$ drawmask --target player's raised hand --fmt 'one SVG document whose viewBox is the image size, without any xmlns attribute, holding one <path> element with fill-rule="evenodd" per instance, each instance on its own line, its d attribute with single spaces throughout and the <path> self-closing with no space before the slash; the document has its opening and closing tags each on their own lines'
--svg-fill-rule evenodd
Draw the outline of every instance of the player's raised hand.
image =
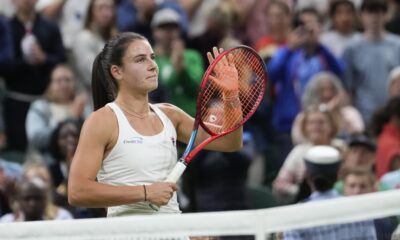
<svg viewBox="0 0 400 240">
<path fill-rule="evenodd" d="M 234 59 L 233 61 L 232 55 L 228 54 L 221 59 L 215 67 L 213 73 L 215 75 L 210 75 L 209 77 L 216 85 L 222 92 L 227 93 L 232 92 L 237 94 L 238 88 L 238 72 L 235 66 Z M 209 52 L 207 54 L 208 60 L 211 65 L 223 50 L 221 47 L 219 50 L 215 47 L 213 49 L 213 54 Z"/>
</svg>

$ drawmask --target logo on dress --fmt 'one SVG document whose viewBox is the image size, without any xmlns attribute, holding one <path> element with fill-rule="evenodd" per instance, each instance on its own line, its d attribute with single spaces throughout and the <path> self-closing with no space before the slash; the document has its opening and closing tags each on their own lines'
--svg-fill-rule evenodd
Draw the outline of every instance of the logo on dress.
<svg viewBox="0 0 400 240">
<path fill-rule="evenodd" d="M 133 138 L 123 140 L 123 144 L 142 144 L 143 142 L 143 138 L 141 137 L 131 137 Z"/>
<path fill-rule="evenodd" d="M 174 147 L 176 146 L 176 139 L 173 137 L 171 137 L 171 141 Z"/>
</svg>

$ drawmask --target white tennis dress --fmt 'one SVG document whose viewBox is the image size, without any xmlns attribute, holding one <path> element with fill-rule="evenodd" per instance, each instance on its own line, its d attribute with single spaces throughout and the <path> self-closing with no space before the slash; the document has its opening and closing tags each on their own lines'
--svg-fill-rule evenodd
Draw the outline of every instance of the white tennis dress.
<svg viewBox="0 0 400 240">
<path fill-rule="evenodd" d="M 132 127 L 118 105 L 115 102 L 107 104 L 114 112 L 117 118 L 119 129 L 118 140 L 107 157 L 103 160 L 101 168 L 97 174 L 97 178 L 99 182 L 117 186 L 123 186 L 148 185 L 155 182 L 165 180 L 177 161 L 177 157 L 176 140 L 177 136 L 175 128 L 170 120 L 159 108 L 154 105 L 150 105 L 151 108 L 161 120 L 163 125 L 163 130 L 158 134 L 151 136 L 144 136 L 135 131 L 134 126 Z M 107 210 L 107 217 L 140 214 L 169 213 L 180 213 L 176 192 L 173 196 L 167 205 L 161 207 L 158 212 L 153 210 L 149 205 L 149 202 L 140 202 L 132 204 L 109 207 Z"/>
</svg>

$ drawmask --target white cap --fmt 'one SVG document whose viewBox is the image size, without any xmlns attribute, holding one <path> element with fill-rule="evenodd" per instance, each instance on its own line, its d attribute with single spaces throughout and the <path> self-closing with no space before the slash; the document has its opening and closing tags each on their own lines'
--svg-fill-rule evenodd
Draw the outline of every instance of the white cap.
<svg viewBox="0 0 400 240">
<path fill-rule="evenodd" d="M 339 151 L 335 148 L 330 146 L 314 146 L 308 150 L 304 158 L 307 162 L 318 165 L 325 165 L 332 164 L 340 162 L 340 155 Z"/>
<path fill-rule="evenodd" d="M 167 24 L 169 23 L 176 24 L 180 25 L 180 16 L 178 12 L 171 8 L 162 8 L 155 13 L 152 19 L 151 26 L 152 28 L 157 27 L 163 24 Z"/>
</svg>

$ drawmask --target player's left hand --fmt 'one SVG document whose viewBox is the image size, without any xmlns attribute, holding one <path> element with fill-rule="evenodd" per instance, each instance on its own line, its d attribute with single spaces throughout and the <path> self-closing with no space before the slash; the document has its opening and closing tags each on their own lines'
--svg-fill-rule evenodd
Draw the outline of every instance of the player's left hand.
<svg viewBox="0 0 400 240">
<path fill-rule="evenodd" d="M 238 89 L 238 72 L 235 66 L 234 60 L 233 60 L 231 55 L 229 54 L 225 56 L 218 62 L 213 71 L 214 75 L 209 75 L 210 79 L 214 82 L 221 91 L 225 93 L 236 93 L 237 95 Z M 213 49 L 213 54 L 209 52 L 206 54 L 210 64 L 212 64 L 219 55 L 224 50 L 221 48 L 218 50 L 215 46 Z"/>
</svg>

